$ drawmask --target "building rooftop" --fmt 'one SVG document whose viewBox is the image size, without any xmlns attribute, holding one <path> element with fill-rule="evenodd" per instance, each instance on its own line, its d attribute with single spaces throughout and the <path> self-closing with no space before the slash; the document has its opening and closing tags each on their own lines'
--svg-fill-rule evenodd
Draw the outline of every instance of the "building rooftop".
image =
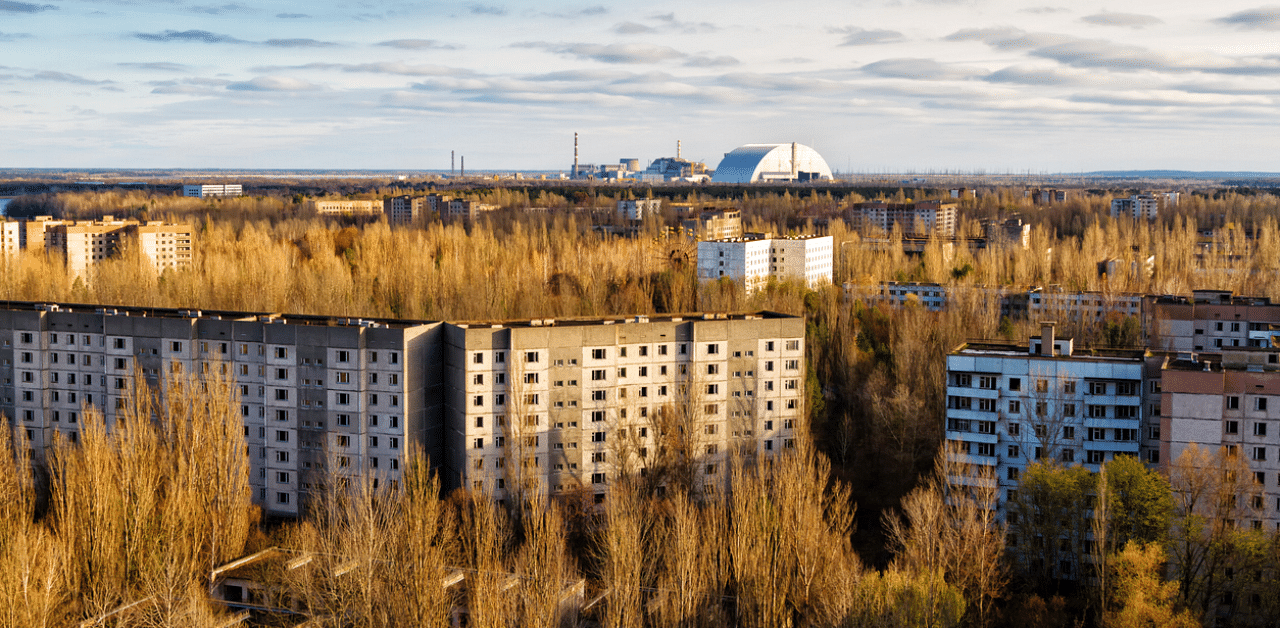
<svg viewBox="0 0 1280 628">
<path fill-rule="evenodd" d="M 404 328 L 445 322 L 410 319 L 366 318 L 238 311 L 135 307 L 107 305 L 55 303 L 0 300 L 0 311 L 34 311 L 94 314 L 156 318 L 224 320 L 328 327 L 349 326 L 392 328 Z M 584 317 L 450 322 L 464 328 L 531 327 L 609 325 L 616 324 L 731 320 L 793 319 L 798 317 L 771 311 L 725 313 L 696 313 L 603 317 Z"/>
<path fill-rule="evenodd" d="M 1043 358 L 1059 360 L 1079 360 L 1086 361 L 1109 360 L 1143 360 L 1147 354 L 1147 349 L 1122 349 L 1087 347 L 1074 347 L 1069 356 L 1060 355 L 1046 356 L 1031 352 L 1030 343 L 1022 344 L 996 340 L 974 340 L 962 344 L 952 351 L 951 355 L 977 355 L 1010 356 L 1033 358 Z M 1073 340 L 1068 336 L 1057 336 L 1055 340 L 1062 341 Z"/>
</svg>

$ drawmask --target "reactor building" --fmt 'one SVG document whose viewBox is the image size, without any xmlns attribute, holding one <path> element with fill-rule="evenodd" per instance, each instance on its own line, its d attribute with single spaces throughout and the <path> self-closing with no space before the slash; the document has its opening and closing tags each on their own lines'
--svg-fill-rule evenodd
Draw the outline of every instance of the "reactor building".
<svg viewBox="0 0 1280 628">
<path fill-rule="evenodd" d="M 796 182 L 803 182 L 833 179 L 832 171 L 824 159 L 811 147 L 796 143 L 783 144 L 747 144 L 727 153 L 715 171 L 711 181 L 715 183 Z"/>
</svg>

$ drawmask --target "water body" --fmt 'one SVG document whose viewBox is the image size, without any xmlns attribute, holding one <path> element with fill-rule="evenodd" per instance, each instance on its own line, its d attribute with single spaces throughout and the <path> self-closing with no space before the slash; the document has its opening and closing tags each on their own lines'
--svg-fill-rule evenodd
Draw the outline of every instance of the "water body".
<svg viewBox="0 0 1280 628">
<path fill-rule="evenodd" d="M 13 198 L 0 197 L 0 216 L 7 216 L 6 209 L 8 204 Z"/>
</svg>

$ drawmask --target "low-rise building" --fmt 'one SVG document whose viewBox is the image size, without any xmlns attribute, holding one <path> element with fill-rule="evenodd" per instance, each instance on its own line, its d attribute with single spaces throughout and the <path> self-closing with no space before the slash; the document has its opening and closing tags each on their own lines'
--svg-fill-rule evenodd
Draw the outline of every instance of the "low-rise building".
<svg viewBox="0 0 1280 628">
<path fill-rule="evenodd" d="M 183 196 L 195 198 L 228 197 L 235 197 L 243 195 L 243 189 L 241 184 L 201 184 L 197 185 L 183 185 Z"/>
<path fill-rule="evenodd" d="M 369 216 L 376 215 L 382 212 L 382 203 L 371 200 L 318 199 L 306 201 L 306 207 L 317 214 L 324 216 L 339 216 L 343 215 L 360 216 Z"/>
<path fill-rule="evenodd" d="M 486 213 L 500 209 L 500 206 L 492 204 L 487 204 L 476 201 L 457 199 L 453 199 L 448 202 L 448 211 L 447 216 L 450 221 L 461 221 L 472 222 Z"/>
</svg>

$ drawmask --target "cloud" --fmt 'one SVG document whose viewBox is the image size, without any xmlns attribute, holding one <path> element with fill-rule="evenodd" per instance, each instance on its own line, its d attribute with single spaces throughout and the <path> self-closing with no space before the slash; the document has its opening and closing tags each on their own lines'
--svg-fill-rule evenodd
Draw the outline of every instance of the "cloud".
<svg viewBox="0 0 1280 628">
<path fill-rule="evenodd" d="M 1163 23 L 1158 17 L 1140 14 L 1103 12 L 1079 18 L 1084 22 L 1095 25 L 1125 27 L 1138 29 Z"/>
<path fill-rule="evenodd" d="M 55 10 L 59 7 L 50 4 L 40 5 L 14 1 L 10 0 L 0 0 L 0 12 L 19 13 L 35 13 L 48 10 Z"/>
<path fill-rule="evenodd" d="M 167 30 L 160 33 L 135 33 L 134 37 L 141 40 L 156 42 L 200 42 L 212 44 L 223 43 L 248 43 L 243 40 L 227 35 L 215 33 L 203 30 L 193 30 L 181 31 Z"/>
<path fill-rule="evenodd" d="M 744 73 L 727 74 L 718 78 L 718 82 L 727 85 L 743 88 L 779 91 L 788 93 L 805 92 L 830 91 L 839 87 L 840 83 L 833 81 L 783 74 Z"/>
<path fill-rule="evenodd" d="M 655 28 L 634 22 L 628 21 L 615 25 L 612 30 L 616 33 L 625 35 L 636 34 L 644 34 L 657 32 Z"/>
<path fill-rule="evenodd" d="M 226 89 L 238 91 L 267 91 L 278 92 L 311 91 L 321 89 L 320 86 L 304 81 L 287 77 L 269 76 L 262 76 L 246 81 L 227 84 Z"/>
<path fill-rule="evenodd" d="M 409 76 L 469 76 L 475 73 L 469 70 L 429 64 L 413 65 L 395 62 L 381 62 L 358 64 L 343 64 L 315 62 L 301 65 L 287 66 L 259 66 L 249 69 L 254 72 L 269 73 L 284 71 L 311 70 L 338 70 L 346 72 L 358 72 L 387 74 Z"/>
<path fill-rule="evenodd" d="M 299 19 L 310 18 L 311 16 L 307 14 L 297 13 L 279 13 L 274 17 L 282 19 Z"/>
<path fill-rule="evenodd" d="M 28 33 L 0 33 L 0 42 L 10 42 L 30 38 L 33 36 Z"/>
<path fill-rule="evenodd" d="M 718 56 L 714 57 L 706 56 L 694 56 L 687 59 L 683 64 L 688 67 L 720 67 L 731 66 L 740 64 L 739 60 L 731 56 Z"/>
<path fill-rule="evenodd" d="M 1061 7 L 1042 6 L 1038 7 L 1033 7 L 1020 9 L 1019 12 L 1034 14 L 1052 14 L 1056 13 L 1069 12 L 1069 9 Z"/>
<path fill-rule="evenodd" d="M 851 46 L 870 45 L 901 42 L 905 40 L 904 35 L 898 31 L 888 30 L 869 30 L 852 26 L 837 28 L 829 28 L 828 32 L 846 36 L 841 46 Z"/>
<path fill-rule="evenodd" d="M 1165 90 L 1135 91 L 1135 90 L 1118 92 L 1110 91 L 1103 93 L 1077 94 L 1068 98 L 1071 102 L 1093 103 L 1132 107 L 1212 107 L 1237 105 L 1270 106 L 1271 98 L 1257 95 L 1237 95 L 1206 93 L 1193 93 L 1181 91 Z"/>
<path fill-rule="evenodd" d="M 436 40 L 424 39 L 399 39 L 397 40 L 390 40 L 377 43 L 376 45 L 401 49 L 414 50 L 436 49 L 447 50 L 454 50 L 459 48 L 459 46 L 448 44 L 442 44 Z"/>
<path fill-rule="evenodd" d="M 948 80 L 968 78 L 982 72 L 972 69 L 960 68 L 943 64 L 933 59 L 917 58 L 895 58 L 875 62 L 862 66 L 861 70 L 872 75 L 888 78 L 905 78 L 917 80 Z"/>
<path fill-rule="evenodd" d="M 470 13 L 478 15 L 486 15 L 503 16 L 507 14 L 507 9 L 504 7 L 493 5 L 486 5 L 474 3 L 467 6 Z"/>
<path fill-rule="evenodd" d="M 328 42 L 305 38 L 295 38 L 293 39 L 272 39 L 262 42 L 267 46 L 287 48 L 308 48 L 329 47 L 338 46 L 333 42 Z"/>
<path fill-rule="evenodd" d="M 568 70 L 537 75 L 529 77 L 528 80 L 539 81 L 553 81 L 574 82 L 608 80 L 618 80 L 632 75 L 628 73 L 614 70 Z"/>
<path fill-rule="evenodd" d="M 576 10 L 568 11 L 539 13 L 538 16 L 562 19 L 573 19 L 584 16 L 590 16 L 603 15 L 609 13 L 609 9 L 602 5 L 595 5 Z"/>
<path fill-rule="evenodd" d="M 1147 70 L 1178 70 L 1176 61 L 1162 54 L 1138 47 L 1118 44 L 1102 40 L 1076 40 L 1063 43 L 1040 47 L 1030 51 L 1032 56 L 1054 60 L 1065 65 L 1081 68 L 1103 68 L 1124 71 Z"/>
<path fill-rule="evenodd" d="M 76 75 L 55 71 L 42 71 L 33 75 L 31 78 L 38 80 L 61 82 L 70 83 L 80 85 L 103 85 L 113 83 L 113 81 L 107 80 L 96 81 Z"/>
<path fill-rule="evenodd" d="M 1010 66 L 986 75 L 983 80 L 994 83 L 1001 83 L 1025 85 L 1051 86 L 1066 85 L 1076 85 L 1082 83 L 1079 79 L 1050 68 L 1033 68 L 1017 66 Z"/>
<path fill-rule="evenodd" d="M 137 69 L 179 72 L 185 72 L 191 70 L 190 66 L 184 64 L 169 62 L 122 62 L 116 64 L 119 66 Z"/>
<path fill-rule="evenodd" d="M 552 52 L 605 63 L 654 63 L 666 60 L 684 58 L 689 56 L 670 47 L 641 44 L 610 44 L 606 45 L 582 43 L 554 44 L 546 42 L 523 42 L 512 45 L 513 47 L 534 48 L 541 48 Z"/>
<path fill-rule="evenodd" d="M 596 5 L 595 6 L 587 7 L 578 12 L 582 15 L 602 15 L 608 13 L 609 11 L 604 5 Z"/>
<path fill-rule="evenodd" d="M 192 6 L 189 10 L 193 12 L 214 15 L 220 15 L 229 13 L 248 12 L 256 12 L 253 8 L 243 5 L 235 3 L 218 6 Z"/>
<path fill-rule="evenodd" d="M 945 37 L 945 41 L 979 41 L 999 50 L 1023 50 L 1072 41 L 1077 39 L 1069 36 L 1046 33 L 1031 33 L 1017 28 L 1005 26 L 963 29 Z"/>
<path fill-rule="evenodd" d="M 1264 30 L 1271 31 L 1280 30 L 1280 6 L 1266 6 L 1237 12 L 1225 17 L 1216 19 L 1214 22 L 1247 30 Z"/>
</svg>

